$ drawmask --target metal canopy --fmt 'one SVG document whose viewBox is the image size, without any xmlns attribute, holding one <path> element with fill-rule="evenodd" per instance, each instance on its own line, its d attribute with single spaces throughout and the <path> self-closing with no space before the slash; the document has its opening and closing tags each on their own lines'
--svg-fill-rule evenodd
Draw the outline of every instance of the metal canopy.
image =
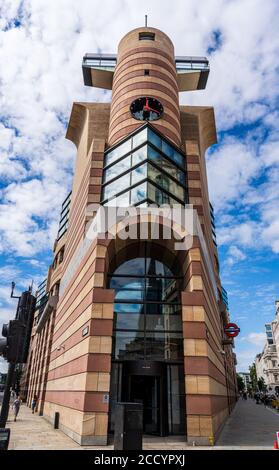
<svg viewBox="0 0 279 470">
<path fill-rule="evenodd" d="M 117 54 L 88 53 L 83 57 L 82 66 L 84 85 L 94 87 L 108 89 L 112 89 L 113 76 L 117 61 Z M 205 57 L 191 56 L 176 56 L 175 59 L 179 91 L 189 91 L 205 89 L 210 69 L 208 59 Z"/>
</svg>

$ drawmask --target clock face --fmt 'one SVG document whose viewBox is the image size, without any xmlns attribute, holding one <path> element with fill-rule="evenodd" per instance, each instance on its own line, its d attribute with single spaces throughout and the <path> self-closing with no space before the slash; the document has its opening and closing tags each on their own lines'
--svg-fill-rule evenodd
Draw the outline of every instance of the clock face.
<svg viewBox="0 0 279 470">
<path fill-rule="evenodd" d="M 157 99 L 150 97 L 142 97 L 135 100 L 131 103 L 130 110 L 132 115 L 135 119 L 140 120 L 152 121 L 157 120 L 162 116 L 163 112 L 163 106 Z"/>
</svg>

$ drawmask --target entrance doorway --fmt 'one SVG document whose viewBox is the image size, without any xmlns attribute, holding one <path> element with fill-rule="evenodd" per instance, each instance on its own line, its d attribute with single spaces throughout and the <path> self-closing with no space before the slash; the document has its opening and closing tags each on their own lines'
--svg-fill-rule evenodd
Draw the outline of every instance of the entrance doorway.
<svg viewBox="0 0 279 470">
<path fill-rule="evenodd" d="M 132 375 L 130 378 L 129 402 L 140 402 L 143 406 L 143 431 L 147 434 L 152 434 L 161 435 L 163 432 L 160 425 L 161 394 L 160 393 L 160 377 L 152 376 L 142 376 Z"/>
<path fill-rule="evenodd" d="M 122 397 L 123 401 L 143 403 L 143 433 L 164 436 L 168 434 L 167 421 L 164 417 L 166 411 L 167 401 L 166 396 L 167 392 L 166 385 L 166 367 L 164 363 L 149 361 L 128 361 L 123 364 L 122 389 Z"/>
<path fill-rule="evenodd" d="M 185 434 L 185 400 L 184 377 L 184 368 L 183 364 L 172 364 L 156 361 L 124 361 L 124 362 L 112 362 L 110 398 L 110 413 L 109 426 L 110 432 L 114 432 L 114 413 L 117 402 L 140 402 L 143 406 L 143 430 L 145 434 L 149 434 L 161 436 Z"/>
<path fill-rule="evenodd" d="M 118 402 L 141 402 L 143 406 L 144 433 L 162 436 L 181 434 L 185 434 L 185 393 L 182 318 L 180 293 L 182 279 L 177 272 L 173 273 L 167 265 L 153 257 L 151 251 L 151 246 L 144 244 L 141 249 L 141 256 L 126 260 L 108 275 L 108 287 L 114 290 L 115 295 L 114 304 L 114 314 L 111 379 L 110 390 L 110 409 L 109 426 L 110 432 L 114 432 L 115 407 Z"/>
</svg>

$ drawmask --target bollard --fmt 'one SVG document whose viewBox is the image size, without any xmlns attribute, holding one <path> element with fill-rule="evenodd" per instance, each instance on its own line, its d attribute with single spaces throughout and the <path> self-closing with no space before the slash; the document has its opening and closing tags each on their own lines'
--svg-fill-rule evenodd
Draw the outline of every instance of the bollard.
<svg viewBox="0 0 279 470">
<path fill-rule="evenodd" d="M 55 412 L 54 415 L 54 429 L 58 429 L 59 427 L 59 412 Z"/>
<path fill-rule="evenodd" d="M 143 410 L 142 403 L 126 403 L 118 402 L 116 406 L 115 419 L 114 444 L 114 450 L 142 450 L 143 419 Z"/>
</svg>

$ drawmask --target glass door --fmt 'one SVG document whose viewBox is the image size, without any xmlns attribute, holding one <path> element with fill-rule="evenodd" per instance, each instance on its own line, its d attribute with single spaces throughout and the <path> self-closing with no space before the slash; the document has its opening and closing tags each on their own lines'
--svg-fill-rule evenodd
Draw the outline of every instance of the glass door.
<svg viewBox="0 0 279 470">
<path fill-rule="evenodd" d="M 159 376 L 152 376 L 130 375 L 129 397 L 129 401 L 142 403 L 143 407 L 143 433 L 159 435 L 161 434 L 160 423 L 161 394 L 161 389 L 160 385 L 161 379 Z"/>
</svg>

